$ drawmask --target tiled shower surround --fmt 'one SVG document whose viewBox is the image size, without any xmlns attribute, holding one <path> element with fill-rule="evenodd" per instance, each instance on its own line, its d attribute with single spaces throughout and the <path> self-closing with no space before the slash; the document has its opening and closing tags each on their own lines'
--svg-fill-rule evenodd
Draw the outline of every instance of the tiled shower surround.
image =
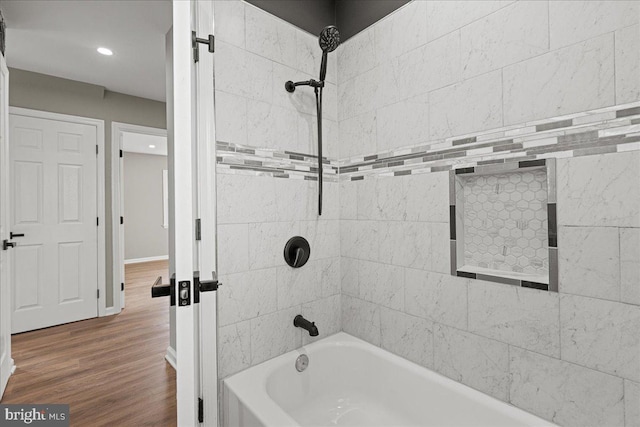
<svg viewBox="0 0 640 427">
<path fill-rule="evenodd" d="M 251 5 L 238 1 L 215 1 L 214 6 L 216 33 L 215 79 L 216 123 L 219 156 L 238 154 L 245 157 L 230 170 L 220 170 L 217 178 L 218 218 L 219 276 L 224 286 L 220 288 L 218 309 L 219 371 L 221 378 L 299 347 L 311 339 L 292 325 L 297 313 L 317 322 L 321 338 L 340 331 L 340 279 L 338 182 L 327 182 L 325 186 L 325 207 L 322 217 L 317 217 L 317 183 L 296 175 L 299 179 L 275 179 L 271 176 L 246 175 L 247 166 L 261 170 L 262 158 L 310 171 L 310 155 L 316 152 L 315 127 L 315 103 L 313 91 L 298 89 L 294 95 L 284 90 L 284 81 L 316 78 L 321 56 L 316 37 L 293 27 Z M 331 53 L 324 104 L 325 151 L 333 158 L 337 157 L 336 57 Z M 311 256 L 304 268 L 292 269 L 283 260 L 284 244 L 295 235 L 305 236 L 311 245 Z M 283 171 L 274 176 L 288 175 Z"/>
<path fill-rule="evenodd" d="M 300 346 L 310 338 L 290 326 L 295 313 L 316 321 L 322 336 L 340 329 L 502 400 L 565 426 L 640 426 L 640 109 L 640 4 L 636 2 L 524 1 L 414 1 L 341 45 L 330 57 L 329 83 L 325 108 L 326 190 L 323 217 L 316 217 L 313 91 L 297 90 L 293 97 L 281 88 L 285 81 L 315 77 L 320 61 L 316 38 L 242 2 L 216 1 L 216 96 L 218 153 L 219 267 L 223 283 L 219 304 L 220 373 L 223 377 Z M 531 160 L 556 158 L 559 293 L 451 276 L 449 250 L 449 169 Z M 285 265 L 281 251 L 288 237 L 298 234 L 310 239 L 312 255 L 309 265 L 294 271 Z"/>
</svg>

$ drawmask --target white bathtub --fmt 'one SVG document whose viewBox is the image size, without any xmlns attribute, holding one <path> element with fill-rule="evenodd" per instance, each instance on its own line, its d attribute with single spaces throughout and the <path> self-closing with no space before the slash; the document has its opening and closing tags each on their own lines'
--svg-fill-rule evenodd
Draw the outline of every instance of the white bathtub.
<svg viewBox="0 0 640 427">
<path fill-rule="evenodd" d="M 345 333 L 339 333 L 251 368 L 224 380 L 224 426 L 267 426 L 271 427 L 292 426 L 469 426 L 478 427 L 555 426 L 549 422 L 440 375 Z M 295 369 L 295 360 L 302 352 L 309 356 L 309 367 L 301 373 Z"/>
</svg>

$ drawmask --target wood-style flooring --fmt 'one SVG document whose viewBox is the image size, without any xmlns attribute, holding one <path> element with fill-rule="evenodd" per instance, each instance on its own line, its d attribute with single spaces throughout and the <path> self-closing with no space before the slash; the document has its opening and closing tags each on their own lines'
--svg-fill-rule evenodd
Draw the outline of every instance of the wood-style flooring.
<svg viewBox="0 0 640 427">
<path fill-rule="evenodd" d="M 64 403 L 70 405 L 71 426 L 176 426 L 175 371 L 164 359 L 169 340 L 169 298 L 152 299 L 150 288 L 157 276 L 163 276 L 164 282 L 168 281 L 168 261 L 126 265 L 126 308 L 119 315 L 92 319 L 14 335 L 12 339 L 12 354 L 18 369 L 10 379 L 1 403 Z"/>
</svg>

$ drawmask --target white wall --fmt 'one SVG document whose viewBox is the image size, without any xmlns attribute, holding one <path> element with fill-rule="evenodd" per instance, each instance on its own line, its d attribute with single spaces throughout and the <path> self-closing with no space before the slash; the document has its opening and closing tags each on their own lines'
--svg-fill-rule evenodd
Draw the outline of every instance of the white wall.
<svg viewBox="0 0 640 427">
<path fill-rule="evenodd" d="M 564 426 L 640 425 L 640 310 L 639 301 L 640 195 L 640 152 L 618 153 L 580 157 L 573 150 L 558 160 L 559 294 L 450 276 L 448 220 L 448 171 L 388 177 L 373 173 L 358 181 L 343 181 L 340 186 L 342 306 L 344 330 L 461 382 Z M 504 133 L 507 126 L 640 100 L 640 2 L 573 1 L 475 1 L 461 2 L 415 1 L 346 42 L 338 50 L 338 74 L 340 155 L 342 159 L 415 145 L 449 143 L 453 137 L 482 131 Z"/>
<path fill-rule="evenodd" d="M 167 170 L 167 156 L 125 152 L 123 158 L 124 168 L 124 207 L 125 261 L 151 257 L 168 256 L 168 229 L 163 227 L 163 170 Z"/>
</svg>

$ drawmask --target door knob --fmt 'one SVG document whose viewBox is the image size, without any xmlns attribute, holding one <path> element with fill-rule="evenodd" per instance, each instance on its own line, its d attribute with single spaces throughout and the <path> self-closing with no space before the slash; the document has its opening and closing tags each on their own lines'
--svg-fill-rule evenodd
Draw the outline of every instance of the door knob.
<svg viewBox="0 0 640 427">
<path fill-rule="evenodd" d="M 3 246 L 2 244 L 3 250 L 6 250 L 11 247 L 12 248 L 16 246 L 16 244 L 15 242 L 11 242 L 6 239 L 4 240 L 3 241 Z"/>
<path fill-rule="evenodd" d="M 18 233 L 10 232 L 10 239 L 14 239 L 16 237 L 23 237 L 26 235 L 23 233 Z"/>
</svg>

